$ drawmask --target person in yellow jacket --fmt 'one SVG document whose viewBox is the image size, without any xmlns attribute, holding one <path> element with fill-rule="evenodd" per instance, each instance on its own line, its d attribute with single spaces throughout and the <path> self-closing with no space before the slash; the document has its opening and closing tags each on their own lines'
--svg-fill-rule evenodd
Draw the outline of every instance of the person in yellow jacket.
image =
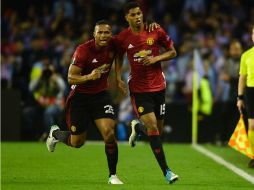
<svg viewBox="0 0 254 190">
<path fill-rule="evenodd" d="M 239 77 L 238 89 L 237 106 L 240 112 L 242 114 L 242 110 L 245 106 L 247 108 L 248 120 L 248 137 L 253 153 L 254 151 L 254 45 L 252 47 L 243 53 L 241 57 Z M 254 159 L 252 159 L 249 163 L 248 167 L 253 168 L 254 168 Z M 252 31 L 252 40 L 254 44 L 254 25 L 253 24 Z"/>
</svg>

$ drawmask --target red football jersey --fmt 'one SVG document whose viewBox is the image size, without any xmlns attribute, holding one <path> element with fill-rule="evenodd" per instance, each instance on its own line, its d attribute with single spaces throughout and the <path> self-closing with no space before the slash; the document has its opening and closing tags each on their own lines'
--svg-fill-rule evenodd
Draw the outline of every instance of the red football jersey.
<svg viewBox="0 0 254 190">
<path fill-rule="evenodd" d="M 166 85 L 164 74 L 163 74 L 160 62 L 147 66 L 142 65 L 142 59 L 147 56 L 156 56 L 160 54 L 160 49 L 165 48 L 167 49 L 173 47 L 173 42 L 171 39 L 162 28 L 156 28 L 153 32 L 149 32 L 145 30 L 137 35 L 133 33 L 130 28 L 127 28 L 118 35 L 116 39 L 118 51 L 123 54 L 123 53 L 127 52 L 127 56 L 131 67 L 131 70 L 128 81 L 130 90 L 132 92 L 152 92 L 159 91 L 165 89 Z"/>
<path fill-rule="evenodd" d="M 114 39 L 110 40 L 109 45 L 100 49 L 97 49 L 95 45 L 95 40 L 91 40 L 85 43 L 78 46 L 72 58 L 72 64 L 81 68 L 82 70 L 82 75 L 87 75 L 91 73 L 94 69 L 99 67 L 105 64 L 110 64 L 110 68 L 106 72 L 102 74 L 101 78 L 100 78 L 96 80 L 87 81 L 86 83 L 77 85 L 72 85 L 71 89 L 74 89 L 79 92 L 92 94 L 100 92 L 108 88 L 108 77 L 115 55 L 115 45 L 113 44 L 113 40 Z"/>
</svg>

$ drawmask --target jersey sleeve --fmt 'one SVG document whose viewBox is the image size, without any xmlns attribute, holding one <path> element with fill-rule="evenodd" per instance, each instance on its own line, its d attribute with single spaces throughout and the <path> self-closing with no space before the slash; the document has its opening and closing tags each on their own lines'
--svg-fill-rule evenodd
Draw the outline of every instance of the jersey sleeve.
<svg viewBox="0 0 254 190">
<path fill-rule="evenodd" d="M 87 51 L 83 48 L 82 48 L 79 46 L 75 51 L 72 57 L 72 59 L 71 64 L 72 64 L 81 68 L 84 68 L 85 67 L 85 63 L 87 58 Z"/>
<path fill-rule="evenodd" d="M 171 48 L 172 46 L 173 48 L 173 41 L 167 33 L 161 28 L 159 28 L 158 31 L 158 35 L 159 35 L 158 39 L 158 43 L 163 47 L 167 49 Z"/>
<path fill-rule="evenodd" d="M 241 57 L 240 66 L 240 70 L 239 74 L 242 75 L 247 75 L 247 68 L 246 62 L 245 58 L 246 60 L 245 56 L 246 58 L 245 54 L 246 56 L 245 52 Z"/>
</svg>

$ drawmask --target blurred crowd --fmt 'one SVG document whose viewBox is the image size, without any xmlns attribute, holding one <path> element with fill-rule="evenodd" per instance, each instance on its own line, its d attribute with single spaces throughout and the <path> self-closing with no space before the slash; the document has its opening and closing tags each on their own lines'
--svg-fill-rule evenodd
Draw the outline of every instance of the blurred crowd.
<svg viewBox="0 0 254 190">
<path fill-rule="evenodd" d="M 70 90 L 67 81 L 67 73 L 72 55 L 77 45 L 86 41 L 91 38 L 95 22 L 101 19 L 109 19 L 113 26 L 113 33 L 116 34 L 127 26 L 122 9 L 122 7 L 126 0 L 113 0 L 109 1 L 103 0 L 45 0 L 41 1 L 23 0 L 22 5 L 14 0 L 2 1 L 1 26 L 1 89 L 14 89 L 20 91 L 21 95 L 22 116 L 26 126 L 33 125 L 36 119 L 36 115 L 43 116 L 44 123 L 48 125 L 58 122 L 59 117 L 54 117 L 62 114 L 64 99 Z M 178 53 L 177 58 L 168 63 L 162 63 L 167 82 L 167 102 L 190 102 L 192 93 L 192 71 L 193 49 L 198 48 L 201 54 L 206 74 L 210 83 L 214 102 L 232 102 L 236 99 L 239 64 L 241 53 L 252 45 L 251 36 L 251 29 L 254 22 L 254 0 L 248 0 L 143 0 L 139 0 L 143 8 L 145 20 L 153 20 L 160 24 L 173 40 Z M 120 104 L 120 118 L 128 118 L 128 122 L 132 117 L 127 115 L 130 111 L 128 100 L 124 100 L 115 89 L 113 78 L 111 85 L 113 98 L 116 104 Z M 128 64 L 126 64 L 124 78 L 128 76 Z M 46 134 L 48 129 L 44 128 Z"/>
</svg>

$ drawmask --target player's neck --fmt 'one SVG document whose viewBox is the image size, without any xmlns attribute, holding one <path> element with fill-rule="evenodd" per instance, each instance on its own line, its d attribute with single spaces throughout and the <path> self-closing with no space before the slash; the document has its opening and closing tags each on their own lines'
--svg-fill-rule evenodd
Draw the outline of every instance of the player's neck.
<svg viewBox="0 0 254 190">
<path fill-rule="evenodd" d="M 133 26 L 130 26 L 131 30 L 134 34 L 139 34 L 137 33 L 143 32 L 144 28 L 144 24 L 141 25 L 137 27 Z"/>
<path fill-rule="evenodd" d="M 106 46 L 101 46 L 97 43 L 95 41 L 95 49 L 100 50 L 104 48 Z"/>
</svg>

